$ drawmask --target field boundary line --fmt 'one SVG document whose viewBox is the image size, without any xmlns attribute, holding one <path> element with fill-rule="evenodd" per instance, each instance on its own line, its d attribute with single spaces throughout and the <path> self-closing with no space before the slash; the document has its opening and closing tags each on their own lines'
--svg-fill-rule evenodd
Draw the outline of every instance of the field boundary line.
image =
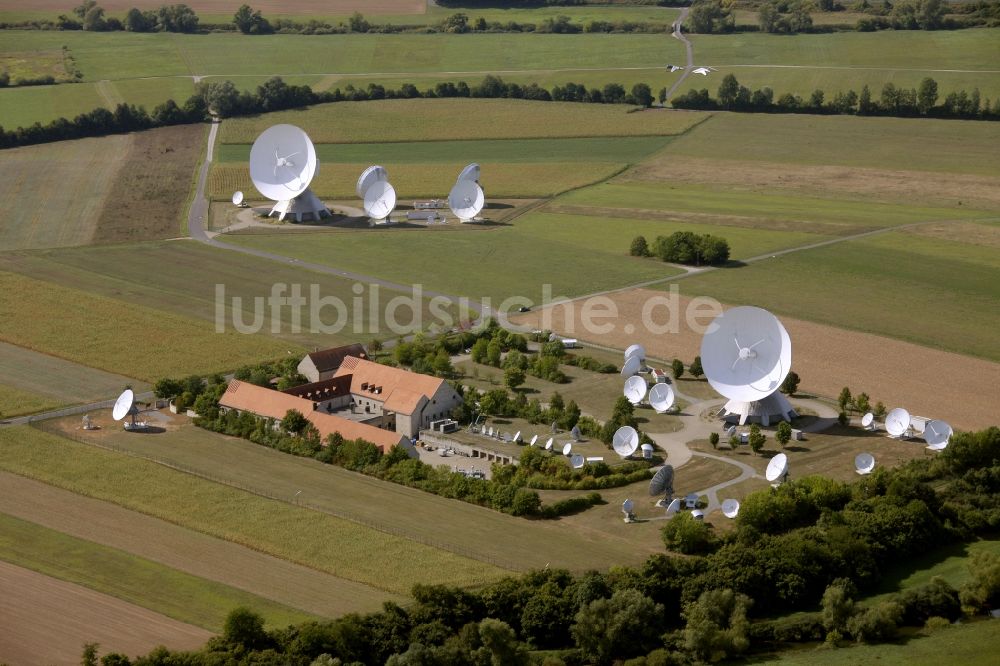
<svg viewBox="0 0 1000 666">
<path fill-rule="evenodd" d="M 441 541 L 407 533 L 403 530 L 372 520 L 368 521 L 329 509 L 317 506 L 307 501 L 294 500 L 240 481 L 218 476 L 148 454 L 142 454 L 120 446 L 92 441 L 67 433 L 53 433 L 46 430 L 41 430 L 48 434 L 64 438 L 77 443 L 124 455 L 156 464 L 171 470 L 267 499 L 280 502 L 287 505 L 314 511 L 392 536 L 401 538 L 513 572 L 522 570 L 510 561 L 490 555 L 476 554 L 470 549 L 445 541 Z M 182 524 L 170 519 L 164 519 L 174 524 L 207 534 L 199 529 Z M 150 515 L 145 512 L 111 501 L 127 509 Z M 315 570 L 332 575 L 336 575 L 309 565 L 304 564 Z M 84 493 L 78 493 L 103 501 L 109 501 Z M 113 406 L 114 400 L 108 402 L 108 407 Z"/>
</svg>

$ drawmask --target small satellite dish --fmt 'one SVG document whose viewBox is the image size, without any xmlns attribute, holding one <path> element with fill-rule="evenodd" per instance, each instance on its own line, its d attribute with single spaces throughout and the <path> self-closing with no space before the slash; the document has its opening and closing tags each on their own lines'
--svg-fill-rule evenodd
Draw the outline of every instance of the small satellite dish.
<svg viewBox="0 0 1000 666">
<path fill-rule="evenodd" d="M 646 351 L 644 347 L 640 344 L 633 344 L 626 348 L 624 354 L 624 358 L 627 359 L 632 356 L 637 355 L 640 359 L 644 359 L 646 355 Z"/>
<path fill-rule="evenodd" d="M 456 184 L 463 181 L 470 181 L 478 183 L 480 176 L 480 166 L 476 163 L 471 163 L 462 169 L 456 181 Z"/>
<path fill-rule="evenodd" d="M 633 375 L 626 380 L 623 391 L 625 396 L 631 404 L 638 405 L 645 396 L 647 388 L 645 379 L 637 375 Z"/>
<path fill-rule="evenodd" d="M 788 471 L 788 464 L 787 455 L 783 453 L 779 453 L 770 460 L 767 466 L 765 477 L 770 483 L 780 483 L 784 481 Z"/>
<path fill-rule="evenodd" d="M 775 392 L 787 376 L 791 366 L 791 342 L 786 330 L 777 318 L 766 310 L 749 305 L 727 310 L 713 320 L 702 340 L 701 353 L 703 370 L 713 388 L 732 401 L 755 402 Z"/>
<path fill-rule="evenodd" d="M 622 505 L 622 511 L 627 514 L 632 513 L 634 509 L 634 502 L 630 499 L 625 499 Z"/>
<path fill-rule="evenodd" d="M 736 425 L 732 425 L 727 428 L 726 429 L 726 433 L 731 436 L 735 434 L 736 434 Z"/>
<path fill-rule="evenodd" d="M 233 193 L 231 200 L 234 206 L 239 206 L 243 203 L 244 199 L 244 195 L 242 191 L 237 191 Z"/>
<path fill-rule="evenodd" d="M 730 498 L 723 501 L 721 508 L 723 515 L 728 518 L 733 519 L 737 516 L 740 508 L 740 504 L 738 500 Z"/>
<path fill-rule="evenodd" d="M 901 437 L 910 425 L 911 417 L 907 410 L 901 407 L 892 409 L 886 416 L 885 421 L 885 426 L 886 430 L 892 437 Z"/>
<path fill-rule="evenodd" d="M 370 219 L 377 220 L 382 220 L 388 217 L 392 212 L 396 204 L 396 193 L 391 184 L 387 181 L 377 181 L 370 186 L 364 195 L 364 202 L 363 204 L 365 213 Z"/>
<path fill-rule="evenodd" d="M 648 460 L 652 459 L 654 448 L 651 444 L 642 444 L 641 447 L 642 455 L 644 459 Z"/>
<path fill-rule="evenodd" d="M 134 405 L 134 392 L 130 389 L 125 389 L 117 399 L 113 408 L 112 416 L 115 421 L 120 421 L 126 417 L 131 412 Z"/>
<path fill-rule="evenodd" d="M 944 450 L 948 445 L 954 430 L 949 424 L 940 420 L 931 420 L 926 425 L 924 431 L 924 438 L 927 443 L 929 448 L 933 450 Z"/>
<path fill-rule="evenodd" d="M 381 166 L 377 165 L 373 165 L 364 170 L 357 180 L 356 191 L 358 197 L 363 199 L 369 188 L 376 182 L 388 180 L 387 171 Z"/>
<path fill-rule="evenodd" d="M 861 423 L 863 427 L 867 429 L 870 428 L 874 420 L 874 416 L 872 412 L 867 412 L 862 418 Z"/>
<path fill-rule="evenodd" d="M 648 399 L 650 404 L 657 413 L 664 413 L 674 405 L 675 395 L 672 387 L 666 384 L 658 383 L 653 386 L 650 390 Z"/>
<path fill-rule="evenodd" d="M 491 426 L 488 430 L 488 434 L 491 438 L 494 434 L 494 428 L 492 427 Z"/>
<path fill-rule="evenodd" d="M 658 470 L 650 481 L 649 488 L 649 494 L 652 496 L 663 495 L 668 499 L 672 496 L 673 490 L 674 468 L 668 464 Z"/>
<path fill-rule="evenodd" d="M 572 451 L 572 443 L 567 443 L 563 446 L 562 450 L 562 454 L 565 456 L 570 456 Z"/>
<path fill-rule="evenodd" d="M 547 441 L 545 445 L 545 450 L 551 450 L 553 446 L 554 440 L 555 439 L 550 437 Z"/>
<path fill-rule="evenodd" d="M 585 459 L 583 455 L 575 454 L 571 456 L 570 462 L 573 469 L 579 469 L 583 467 L 585 463 Z"/>
<path fill-rule="evenodd" d="M 692 518 L 697 521 L 704 521 L 704 512 L 698 509 L 694 509 L 691 514 Z"/>
<path fill-rule="evenodd" d="M 641 360 L 636 356 L 629 356 L 626 360 L 622 368 L 621 373 L 621 377 L 630 377 L 637 374 L 641 368 Z"/>
<path fill-rule="evenodd" d="M 666 506 L 666 512 L 667 516 L 672 516 L 676 514 L 680 511 L 681 507 L 681 500 L 678 498 L 673 500 Z"/>
<path fill-rule="evenodd" d="M 698 74 L 706 76 L 711 72 L 715 71 L 715 68 L 709 67 L 698 67 L 700 68 L 692 69 L 692 73 Z"/>
<path fill-rule="evenodd" d="M 631 426 L 622 426 L 614 433 L 612 442 L 614 450 L 621 458 L 626 458 L 635 453 L 639 445 L 639 436 L 637 431 Z"/>
<path fill-rule="evenodd" d="M 571 430 L 571 436 L 573 440 L 577 442 L 581 441 L 582 437 L 582 433 L 579 427 L 575 425 Z"/>
<path fill-rule="evenodd" d="M 463 222 L 472 220 L 480 213 L 485 205 L 485 196 L 483 190 L 475 181 L 467 180 L 459 180 L 452 189 L 448 198 L 448 204 L 453 214 Z"/>
<path fill-rule="evenodd" d="M 866 452 L 857 454 L 854 460 L 856 474 L 865 475 L 871 473 L 875 466 L 875 460 L 872 454 Z"/>
<path fill-rule="evenodd" d="M 534 446 L 535 445 L 537 440 L 538 440 L 538 436 L 537 434 L 533 436 L 529 443 L 530 446 Z"/>
<path fill-rule="evenodd" d="M 518 443 L 516 442 L 520 441 L 521 435 L 521 431 L 517 431 L 512 440 L 510 440 L 514 443 Z"/>
</svg>

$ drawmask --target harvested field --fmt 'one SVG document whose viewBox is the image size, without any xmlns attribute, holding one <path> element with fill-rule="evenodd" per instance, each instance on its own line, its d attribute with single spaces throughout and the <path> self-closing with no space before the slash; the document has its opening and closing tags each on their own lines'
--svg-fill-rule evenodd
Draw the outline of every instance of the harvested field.
<svg viewBox="0 0 1000 666">
<path fill-rule="evenodd" d="M 948 222 L 937 224 L 928 224 L 903 230 L 902 233 L 915 235 L 929 238 L 967 243 L 982 247 L 987 247 L 1000 249 L 1000 223 L 983 221 L 981 222 Z"/>
<path fill-rule="evenodd" d="M 285 356 L 290 344 L 256 335 L 241 335 L 232 330 L 218 334 L 210 324 L 142 306 L 126 306 L 122 302 L 18 275 L 0 272 L 0 321 L 13 322 L 0 331 L 0 340 L 38 352 L 54 355 L 76 363 L 149 381 L 168 376 L 226 371 L 246 363 Z M 23 294 L 31 294 L 32 299 L 23 298 Z"/>
<path fill-rule="evenodd" d="M 148 652 L 160 644 L 179 650 L 198 648 L 212 636 L 210 632 L 94 591 L 0 561 L 0 588 L 5 591 L 0 597 L 0 626 L 5 627 L 0 637 L 0 659 L 19 666 L 48 666 L 52 664 L 79 665 L 82 647 L 85 643 L 98 642 L 102 654 L 115 651 L 131 655 Z"/>
<path fill-rule="evenodd" d="M 946 419 L 956 428 L 975 429 L 996 425 L 996 405 L 1000 403 L 1000 364 L 942 351 L 876 335 L 832 327 L 782 316 L 782 321 L 793 342 L 793 368 L 803 378 L 801 390 L 827 396 L 836 396 L 846 384 L 854 392 L 868 392 L 873 402 L 882 401 L 889 407 L 902 405 L 915 414 Z M 628 333 L 618 324 L 611 332 L 599 335 L 587 333 L 583 328 L 579 303 L 569 319 L 564 306 L 542 309 L 513 319 L 529 326 L 570 332 L 572 336 L 592 343 L 623 349 L 635 342 L 643 343 L 651 356 L 668 359 L 678 357 L 688 362 L 700 353 L 701 333 L 693 330 L 683 321 L 683 310 L 690 301 L 679 297 L 678 331 L 656 336 L 638 325 L 633 333 Z M 619 322 L 642 322 L 642 306 L 654 297 L 664 297 L 664 293 L 642 289 L 633 289 L 608 295 L 618 308 Z M 710 316 L 700 320 L 705 325 L 711 320 Z M 542 323 L 547 312 L 551 322 Z"/>
<path fill-rule="evenodd" d="M 323 617 L 336 617 L 351 612 L 363 613 L 378 610 L 384 601 L 404 602 L 403 597 L 337 577 L 153 517 L 9 473 L 0 472 L 0 481 L 6 491 L 0 497 L 0 511 L 75 537 L 98 543 L 146 558 L 183 572 L 246 591 L 258 596 Z"/>
</svg>

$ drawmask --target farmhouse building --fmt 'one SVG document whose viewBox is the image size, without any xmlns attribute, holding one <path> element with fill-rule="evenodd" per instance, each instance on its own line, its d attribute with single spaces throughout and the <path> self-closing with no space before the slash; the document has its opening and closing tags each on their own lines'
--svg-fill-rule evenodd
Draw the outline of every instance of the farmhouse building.
<svg viewBox="0 0 1000 666">
<path fill-rule="evenodd" d="M 297 366 L 297 371 L 311 382 L 318 382 L 332 377 L 340 367 L 345 358 L 352 357 L 367 359 L 367 354 L 363 346 L 359 344 L 353 344 L 340 347 L 317 351 L 306 355 Z"/>
</svg>

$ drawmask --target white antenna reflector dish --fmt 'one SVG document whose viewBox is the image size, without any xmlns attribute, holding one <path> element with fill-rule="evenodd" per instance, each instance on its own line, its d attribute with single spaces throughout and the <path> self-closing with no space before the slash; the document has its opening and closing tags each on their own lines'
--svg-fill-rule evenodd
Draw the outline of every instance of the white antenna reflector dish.
<svg viewBox="0 0 1000 666">
<path fill-rule="evenodd" d="M 704 512 L 698 509 L 694 509 L 691 514 L 692 518 L 697 521 L 704 521 Z"/>
<path fill-rule="evenodd" d="M 533 436 L 529 443 L 530 446 L 534 446 L 535 445 L 537 440 L 538 440 L 538 436 L 537 434 Z"/>
<path fill-rule="evenodd" d="M 554 440 L 553 438 L 549 438 L 546 443 L 545 446 L 545 450 L 551 450 L 553 446 Z"/>
<path fill-rule="evenodd" d="M 570 456 L 572 451 L 572 443 L 567 443 L 563 446 L 562 450 L 562 454 L 565 456 Z"/>
<path fill-rule="evenodd" d="M 936 450 L 942 450 L 948 446 L 950 438 L 953 433 L 952 427 L 946 422 L 939 420 L 931 420 L 926 424 L 923 435 L 929 449 Z"/>
<path fill-rule="evenodd" d="M 871 473 L 875 466 L 875 459 L 872 454 L 866 452 L 857 454 L 854 461 L 856 473 L 863 475 Z"/>
<path fill-rule="evenodd" d="M 231 200 L 234 206 L 240 206 L 244 200 L 244 193 L 241 191 L 237 191 L 233 193 Z"/>
<path fill-rule="evenodd" d="M 381 166 L 377 165 L 373 165 L 364 170 L 358 179 L 356 187 L 356 193 L 359 198 L 364 198 L 365 194 L 372 185 L 376 182 L 388 180 L 387 171 Z"/>
<path fill-rule="evenodd" d="M 364 209 L 367 216 L 372 219 L 379 220 L 384 219 L 390 215 L 396 204 L 396 193 L 391 184 L 387 181 L 377 181 L 370 186 L 364 195 Z"/>
<path fill-rule="evenodd" d="M 578 442 L 582 440 L 582 433 L 579 426 L 575 425 L 571 430 L 571 436 L 574 441 Z"/>
<path fill-rule="evenodd" d="M 620 457 L 626 458 L 636 452 L 639 445 L 639 436 L 637 431 L 631 426 L 622 426 L 613 434 L 613 447 L 615 451 Z"/>
<path fill-rule="evenodd" d="M 627 358 L 624 363 L 621 373 L 621 377 L 629 377 L 637 374 L 641 368 L 641 359 L 637 356 L 634 355 Z"/>
<path fill-rule="evenodd" d="M 626 499 L 622 505 L 622 511 L 627 514 L 632 513 L 634 509 L 634 502 L 630 499 Z"/>
<path fill-rule="evenodd" d="M 730 498 L 723 501 L 721 509 L 724 516 L 731 519 L 735 518 L 738 514 L 740 508 L 740 504 L 738 500 Z"/>
<path fill-rule="evenodd" d="M 649 403 L 657 413 L 665 413 L 674 403 L 675 399 L 675 395 L 672 387 L 666 384 L 658 383 L 653 386 L 649 391 Z"/>
<path fill-rule="evenodd" d="M 483 190 L 475 181 L 467 180 L 459 180 L 452 189 L 448 198 L 448 204 L 453 214 L 461 220 L 471 220 L 482 211 L 485 205 L 485 196 Z"/>
<path fill-rule="evenodd" d="M 266 129 L 256 140 L 251 148 L 250 159 L 250 175 L 255 186 L 262 195 L 276 201 L 284 201 L 292 199 L 305 192 L 316 173 L 318 164 L 317 158 L 313 144 L 306 133 L 298 127 L 287 124 L 279 124 Z"/>
<path fill-rule="evenodd" d="M 874 420 L 874 416 L 872 412 L 867 412 L 862 418 L 861 423 L 863 427 L 868 428 L 871 426 Z"/>
<path fill-rule="evenodd" d="M 669 504 L 666 509 L 666 515 L 671 516 L 677 514 L 680 510 L 681 506 L 681 502 L 680 497 L 672 500 Z"/>
<path fill-rule="evenodd" d="M 521 435 L 521 431 L 517 431 L 512 440 L 510 440 L 514 443 L 518 443 L 516 442 L 520 441 Z"/>
<path fill-rule="evenodd" d="M 456 181 L 456 184 L 462 181 L 469 181 L 478 183 L 480 176 L 480 166 L 476 163 L 472 163 L 463 168 Z"/>
<path fill-rule="evenodd" d="M 583 467 L 585 463 L 585 459 L 584 456 L 577 454 L 573 454 L 570 461 L 573 469 L 579 469 Z"/>
<path fill-rule="evenodd" d="M 646 351 L 644 347 L 640 344 L 633 344 L 626 348 L 624 354 L 624 358 L 627 359 L 632 356 L 636 355 L 640 357 L 640 359 L 644 359 L 646 355 Z"/>
<path fill-rule="evenodd" d="M 780 452 L 770 460 L 767 467 L 765 477 L 770 482 L 779 482 L 783 480 L 787 473 L 788 469 L 788 462 L 786 454 Z"/>
<path fill-rule="evenodd" d="M 631 404 L 638 405 L 645 396 L 647 388 L 645 380 L 639 376 L 631 376 L 626 380 L 623 391 L 625 396 Z"/>
<path fill-rule="evenodd" d="M 715 318 L 709 326 L 701 345 L 702 366 L 709 383 L 722 395 L 734 401 L 755 402 L 778 390 L 791 368 L 791 342 L 786 330 L 775 316 L 766 310 L 749 305 L 730 309 Z"/>
<path fill-rule="evenodd" d="M 891 436 L 898 437 L 902 435 L 906 431 L 910 424 L 911 417 L 907 410 L 903 408 L 893 408 L 887 415 L 885 419 L 885 426 L 886 430 Z"/>
<path fill-rule="evenodd" d="M 115 421 L 120 421 L 125 418 L 131 410 L 134 404 L 134 393 L 131 389 L 127 389 L 120 394 L 115 403 L 112 414 Z"/>
</svg>

